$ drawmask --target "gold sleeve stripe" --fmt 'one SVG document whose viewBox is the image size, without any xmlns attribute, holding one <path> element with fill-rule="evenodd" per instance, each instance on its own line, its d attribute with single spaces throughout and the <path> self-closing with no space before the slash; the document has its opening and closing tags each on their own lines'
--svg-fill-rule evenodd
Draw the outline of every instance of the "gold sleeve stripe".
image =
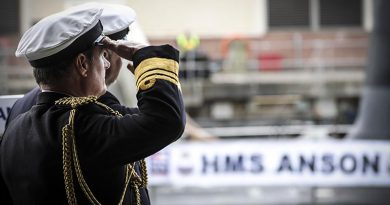
<svg viewBox="0 0 390 205">
<path fill-rule="evenodd" d="M 156 80 L 156 79 L 160 79 L 168 81 L 178 86 L 180 85 L 179 82 L 172 78 L 164 75 L 160 75 L 156 74 L 155 75 L 149 76 L 147 77 L 138 84 L 137 87 L 138 89 L 145 90 L 150 88 L 155 84 Z"/>
<path fill-rule="evenodd" d="M 160 70 L 162 72 L 167 73 L 167 75 L 172 76 L 177 76 L 177 74 L 173 73 L 173 72 L 158 68 L 153 68 L 155 69 L 151 69 L 139 75 L 141 76 L 138 76 L 138 81 L 139 81 L 146 76 L 151 74 L 152 72 L 153 74 L 156 70 Z"/>
<path fill-rule="evenodd" d="M 148 84 L 148 80 L 149 82 L 150 80 L 155 78 L 159 78 L 159 76 L 165 76 L 171 80 L 168 81 L 172 82 L 177 85 L 178 84 L 178 80 L 175 78 L 171 78 L 173 77 L 165 75 L 163 74 L 158 73 L 151 75 L 147 76 L 141 81 L 136 84 L 138 88 L 141 84 Z"/>
<path fill-rule="evenodd" d="M 138 79 L 141 75 L 149 70 L 155 69 L 158 68 L 165 70 L 170 71 L 176 74 L 177 75 L 178 74 L 179 66 L 178 62 L 174 60 L 170 59 L 162 58 L 153 57 L 155 58 L 150 58 L 142 61 L 137 67 L 135 70 L 135 78 Z"/>
<path fill-rule="evenodd" d="M 178 81 L 178 79 L 177 75 L 171 72 L 165 70 L 155 69 L 154 70 L 150 70 L 142 74 L 143 75 L 139 77 L 137 82 L 136 83 L 138 87 L 139 82 L 142 82 L 145 78 L 155 74 L 165 75 L 170 77 L 174 79 L 176 81 Z"/>
<path fill-rule="evenodd" d="M 155 57 L 155 58 L 146 59 L 139 64 L 135 70 L 136 85 L 138 89 L 145 90 L 150 88 L 156 83 L 156 79 L 160 79 L 168 81 L 174 84 L 179 86 L 178 72 L 179 68 L 179 64 L 175 60 L 163 58 L 159 58 Z"/>
</svg>

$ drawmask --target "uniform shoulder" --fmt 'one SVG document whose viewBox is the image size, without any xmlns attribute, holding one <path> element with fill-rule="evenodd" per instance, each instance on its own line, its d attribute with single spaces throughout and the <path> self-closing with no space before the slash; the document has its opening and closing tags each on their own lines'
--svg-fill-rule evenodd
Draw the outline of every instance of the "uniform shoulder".
<svg viewBox="0 0 390 205">
<path fill-rule="evenodd" d="M 98 114 L 109 114 L 109 110 L 107 109 L 105 104 L 102 103 L 97 101 L 97 97 L 93 96 L 88 96 L 90 97 L 68 97 L 62 98 L 56 101 L 55 104 L 58 108 L 63 109 L 69 109 L 67 110 L 75 109 L 84 114 L 89 114 L 93 113 Z"/>
</svg>

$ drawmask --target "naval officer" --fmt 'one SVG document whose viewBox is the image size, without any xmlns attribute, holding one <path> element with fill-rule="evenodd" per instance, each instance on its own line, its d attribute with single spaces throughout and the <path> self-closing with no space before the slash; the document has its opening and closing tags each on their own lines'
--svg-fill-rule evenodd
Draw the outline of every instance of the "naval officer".
<svg viewBox="0 0 390 205">
<path fill-rule="evenodd" d="M 88 3 L 78 7 L 100 7 L 104 8 L 100 20 L 103 26 L 103 34 L 114 40 L 127 40 L 127 36 L 129 31 L 129 26 L 135 21 L 136 17 L 135 11 L 129 7 L 115 4 L 93 3 Z M 23 97 L 17 100 L 13 106 L 7 120 L 6 125 L 17 116 L 29 110 L 32 106 L 36 104 L 36 101 L 41 90 L 38 86 L 30 91 Z M 110 67 L 106 71 L 105 81 L 108 86 L 113 83 L 116 79 L 122 66 L 122 60 L 114 51 L 106 51 L 107 55 L 105 57 L 110 63 Z M 102 102 L 114 109 L 119 111 L 123 114 L 134 114 L 140 111 L 136 108 L 128 108 L 120 105 L 119 100 L 113 95 L 107 91 L 103 96 L 99 97 L 98 101 Z M 150 204 L 150 199 L 146 187 L 140 189 L 140 196 L 142 204 Z M 138 173 L 141 174 L 140 163 L 146 163 L 143 161 L 135 163 L 135 168 Z M 4 190 L 0 188 L 4 194 L 8 190 Z M 4 200 L 8 197 L 1 197 Z M 0 187 L 3 185 L 0 181 Z"/>
<path fill-rule="evenodd" d="M 136 204 L 140 204 L 139 188 L 145 186 L 146 178 L 144 174 L 139 175 L 134 169 L 134 163 L 158 151 L 180 137 L 184 129 L 185 119 L 184 109 L 177 75 L 178 71 L 178 51 L 169 45 L 159 46 L 130 46 L 107 39 L 101 40 L 102 27 L 99 20 L 102 9 L 89 8 L 69 10 L 47 17 L 35 25 L 23 35 L 16 52 L 17 56 L 25 56 L 33 67 L 34 75 L 43 92 L 39 95 L 37 105 L 27 112 L 20 115 L 10 122 L 4 134 L 0 149 L 0 170 L 14 204 L 130 204 L 134 196 Z M 122 115 L 95 99 L 106 92 L 105 77 L 105 70 L 109 68 L 109 63 L 104 57 L 107 53 L 105 47 L 134 63 L 139 113 Z M 129 194 L 129 187 L 133 187 L 134 195 Z"/>
</svg>

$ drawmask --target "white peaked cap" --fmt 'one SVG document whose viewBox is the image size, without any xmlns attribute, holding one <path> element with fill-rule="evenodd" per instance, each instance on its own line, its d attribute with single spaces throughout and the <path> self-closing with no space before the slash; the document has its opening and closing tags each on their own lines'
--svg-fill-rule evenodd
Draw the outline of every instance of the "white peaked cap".
<svg viewBox="0 0 390 205">
<path fill-rule="evenodd" d="M 103 12 L 100 18 L 100 20 L 103 26 L 103 34 L 107 36 L 121 32 L 128 31 L 129 26 L 136 20 L 136 15 L 135 11 L 131 8 L 130 7 L 118 4 L 99 3 L 95 2 L 91 2 L 80 5 L 81 7 L 85 6 L 86 7 L 96 7 L 103 8 Z"/>
<path fill-rule="evenodd" d="M 104 35 L 110 35 L 124 30 L 128 28 L 134 22 L 136 18 L 136 14 L 134 10 L 127 6 L 120 5 L 116 4 L 101 4 L 104 9 L 102 15 L 100 19 L 103 25 L 103 31 Z"/>
<path fill-rule="evenodd" d="M 96 39 L 100 38 L 102 31 L 102 27 L 99 20 L 101 16 L 103 9 L 95 6 L 76 6 L 61 12 L 46 17 L 33 26 L 24 33 L 18 45 L 15 55 L 18 57 L 25 56 L 33 66 L 47 66 L 64 59 L 72 57 L 76 54 L 82 52 L 91 47 Z"/>
</svg>

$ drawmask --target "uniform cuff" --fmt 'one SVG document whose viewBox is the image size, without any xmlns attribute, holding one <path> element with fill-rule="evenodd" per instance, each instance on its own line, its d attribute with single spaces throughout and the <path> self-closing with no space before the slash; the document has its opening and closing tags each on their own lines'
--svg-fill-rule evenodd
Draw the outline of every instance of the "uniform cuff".
<svg viewBox="0 0 390 205">
<path fill-rule="evenodd" d="M 176 49 L 169 45 L 165 45 L 161 46 L 151 46 L 141 49 L 135 53 L 133 57 L 133 61 L 135 69 L 135 76 L 137 89 L 144 90 L 151 88 L 155 83 L 157 79 L 165 80 L 179 86 L 179 82 L 178 75 L 179 65 L 178 61 L 179 57 L 179 53 Z"/>
</svg>

